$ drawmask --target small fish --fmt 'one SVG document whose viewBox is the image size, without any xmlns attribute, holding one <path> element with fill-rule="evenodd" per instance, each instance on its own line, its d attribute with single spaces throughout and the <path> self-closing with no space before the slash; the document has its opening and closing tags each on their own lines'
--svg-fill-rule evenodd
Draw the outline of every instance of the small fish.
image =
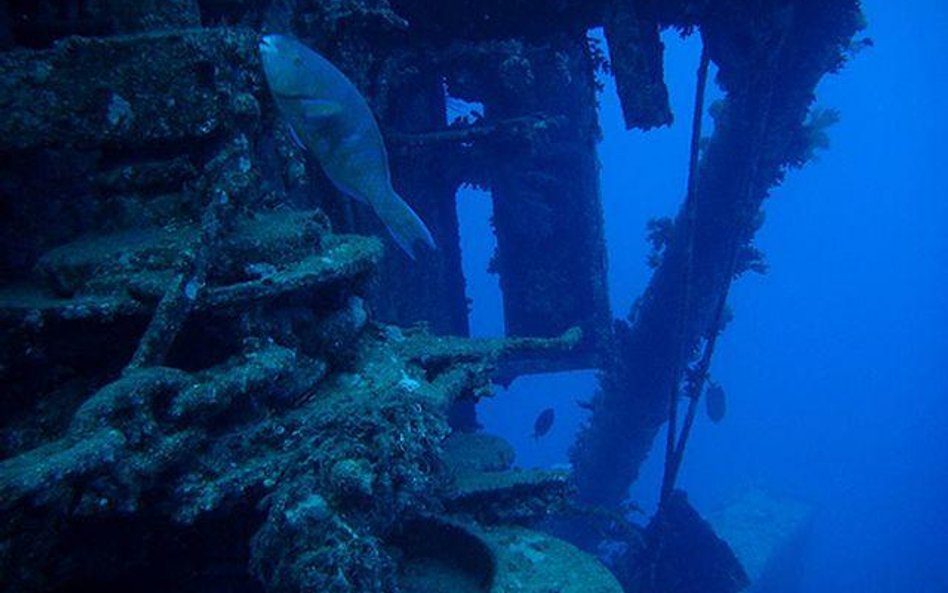
<svg viewBox="0 0 948 593">
<path fill-rule="evenodd" d="M 330 62 L 295 39 L 284 35 L 273 34 L 262 37 L 259 48 L 267 82 L 278 108 L 290 126 L 292 136 L 317 158 L 326 174 L 336 187 L 352 197 L 369 205 L 384 223 L 399 246 L 411 257 L 415 258 L 415 244 L 420 242 L 433 249 L 435 244 L 430 232 L 424 223 L 392 187 L 386 151 L 377 123 L 366 101 L 350 80 Z"/>
<path fill-rule="evenodd" d="M 705 392 L 705 396 L 706 412 L 709 419 L 714 423 L 718 423 L 724 418 L 726 411 L 726 398 L 724 390 L 718 383 L 710 382 Z"/>
<path fill-rule="evenodd" d="M 553 425 L 555 418 L 555 411 L 551 408 L 546 408 L 537 417 L 534 424 L 533 438 L 538 439 L 547 434 Z"/>
</svg>

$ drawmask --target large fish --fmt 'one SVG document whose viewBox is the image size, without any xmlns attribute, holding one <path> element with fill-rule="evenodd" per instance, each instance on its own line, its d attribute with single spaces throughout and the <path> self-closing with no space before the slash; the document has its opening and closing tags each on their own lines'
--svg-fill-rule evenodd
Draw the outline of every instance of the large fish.
<svg viewBox="0 0 948 593">
<path fill-rule="evenodd" d="M 329 179 L 343 192 L 370 205 L 386 226 L 400 247 L 414 259 L 414 245 L 420 241 L 432 249 L 436 245 L 425 224 L 392 187 L 386 152 L 378 126 L 366 101 L 352 83 L 330 62 L 298 41 L 285 35 L 270 34 L 263 37 L 259 47 L 267 82 L 276 103 L 298 141 L 317 158 Z"/>
</svg>

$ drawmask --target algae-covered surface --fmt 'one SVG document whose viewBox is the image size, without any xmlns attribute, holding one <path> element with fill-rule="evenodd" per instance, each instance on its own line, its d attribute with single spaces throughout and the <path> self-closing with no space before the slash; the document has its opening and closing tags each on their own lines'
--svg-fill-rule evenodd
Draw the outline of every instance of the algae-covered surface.
<svg viewBox="0 0 948 593">
<path fill-rule="evenodd" d="M 496 527 L 485 530 L 485 538 L 496 554 L 496 560 L 499 576 L 490 589 L 491 593 L 522 593 L 548 591 L 556 591 L 564 593 L 618 593 L 623 590 L 610 572 L 600 563 L 567 542 L 539 532 L 517 527 Z"/>
<path fill-rule="evenodd" d="M 411 533 L 402 535 L 396 542 L 406 560 L 399 572 L 399 583 L 403 590 L 413 593 L 429 592 L 538 593 L 557 591 L 568 593 L 619 593 L 622 589 L 610 572 L 598 561 L 565 541 L 539 531 L 519 526 L 505 525 L 480 526 L 465 519 L 423 519 L 408 526 Z"/>
<path fill-rule="evenodd" d="M 238 565 L 236 580 L 271 591 L 392 591 L 398 578 L 430 583 L 466 554 L 433 560 L 404 556 L 389 538 L 421 513 L 448 518 L 454 513 L 494 524 L 537 521 L 564 504 L 567 476 L 511 470 L 511 450 L 501 439 L 450 434 L 449 411 L 458 402 L 490 394 L 491 374 L 508 358 L 571 348 L 577 337 L 479 341 L 434 336 L 422 328 L 403 329 L 373 321 L 364 297 L 383 252 L 376 238 L 335 234 L 318 212 L 285 210 L 232 216 L 218 232 L 214 209 L 200 222 L 90 235 L 43 253 L 29 279 L 0 290 L 5 349 L 14 354 L 3 371 L 15 379 L 43 360 L 56 360 L 61 373 L 21 383 L 0 401 L 11 413 L 2 426 L 4 457 L 0 462 L 0 511 L 5 514 L 0 563 L 14 588 L 82 590 L 100 582 L 131 584 L 143 574 L 156 586 L 197 587 L 189 573 Z M 177 542 L 189 550 L 205 537 L 225 537 L 233 543 L 220 555 L 194 555 L 188 563 L 179 562 Z M 105 552 L 117 561 L 103 568 L 97 552 L 72 546 L 89 528 L 112 542 Z M 137 534 L 148 537 L 134 555 L 122 555 Z M 36 344 L 36 350 L 18 351 L 23 339 Z M 47 526 L 40 537 L 30 526 L 38 522 Z M 64 557 L 51 553 L 64 545 L 72 551 Z"/>
<path fill-rule="evenodd" d="M 783 3 L 573 1 L 543 3 L 298 0 L 43 0 L 0 4 L 0 491 L 0 593 L 123 591 L 199 593 L 468 593 L 640 593 L 640 583 L 613 577 L 640 574 L 642 527 L 631 523 L 623 500 L 668 407 L 668 395 L 687 368 L 705 335 L 718 335 L 708 311 L 722 311 L 731 278 L 761 262 L 750 246 L 767 189 L 813 153 L 804 116 L 819 78 L 840 63 L 858 25 L 858 2 L 833 0 L 826 9 L 784 10 Z M 597 94 L 606 73 L 615 73 L 627 125 L 646 128 L 671 122 L 659 31 L 702 31 L 726 95 L 701 163 L 702 214 L 689 225 L 658 223 L 655 282 L 628 321 L 614 326 L 609 304 L 599 166 Z M 519 468 L 511 444 L 479 429 L 475 404 L 522 374 L 600 368 L 602 381 L 566 470 Z M 496 250 L 487 267 L 499 276 L 507 337 L 471 339 L 456 195 L 465 186 L 490 189 Z M 261 34 L 290 34 L 321 55 L 345 90 L 343 102 L 328 100 L 317 85 L 305 84 L 285 98 L 300 103 L 305 144 L 280 113 L 261 66 Z M 801 510 L 752 501 L 727 516 L 727 534 L 755 572 L 802 523 Z M 362 182 L 390 184 L 432 232 L 431 248 L 404 256 L 368 209 L 342 195 Z M 386 141 L 371 152 L 377 176 L 353 166 L 338 188 L 306 147 L 317 148 L 323 164 L 360 158 L 359 135 L 368 129 Z M 358 105 L 360 125 L 337 134 L 345 105 Z M 449 112 L 457 99 L 479 107 L 460 119 Z M 697 168 L 700 126 L 696 126 L 692 169 Z M 589 31 L 604 28 L 608 50 Z"/>
</svg>

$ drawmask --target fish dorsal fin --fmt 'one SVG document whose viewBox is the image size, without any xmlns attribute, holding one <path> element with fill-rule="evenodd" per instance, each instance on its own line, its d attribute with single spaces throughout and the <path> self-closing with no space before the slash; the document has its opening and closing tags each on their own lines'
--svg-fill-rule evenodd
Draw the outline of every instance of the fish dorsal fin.
<svg viewBox="0 0 948 593">
<path fill-rule="evenodd" d="M 322 99 L 306 99 L 301 102 L 304 119 L 311 121 L 318 121 L 339 116 L 343 111 L 343 107 L 339 102 Z"/>
</svg>

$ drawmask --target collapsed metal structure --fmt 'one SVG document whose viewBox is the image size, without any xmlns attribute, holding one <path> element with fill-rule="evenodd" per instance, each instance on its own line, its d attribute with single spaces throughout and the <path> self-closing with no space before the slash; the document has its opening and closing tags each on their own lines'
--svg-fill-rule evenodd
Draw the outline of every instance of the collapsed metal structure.
<svg viewBox="0 0 948 593">
<path fill-rule="evenodd" d="M 591 417 L 572 451 L 576 501 L 587 507 L 620 508 L 695 351 L 718 328 L 715 315 L 733 279 L 756 262 L 752 244 L 764 198 L 789 167 L 805 163 L 820 131 L 807 120 L 817 82 L 842 64 L 862 23 L 857 0 L 653 0 L 426 2 L 411 0 L 177 0 L 171 1 L 45 0 L 0 6 L 0 272 L 4 400 L 2 508 L 49 503 L 96 515 L 83 490 L 104 480 L 107 499 L 137 505 L 169 467 L 154 460 L 116 469 L 103 455 L 129 447 L 112 432 L 157 425 L 163 437 L 143 440 L 142 454 L 175 457 L 248 410 L 198 398 L 232 372 L 248 375 L 265 400 L 284 390 L 290 399 L 263 403 L 286 412 L 315 393 L 351 394 L 364 388 L 341 383 L 351 371 L 367 377 L 380 352 L 397 352 L 397 373 L 365 389 L 376 394 L 399 387 L 379 430 L 396 441 L 410 423 L 419 441 L 376 474 L 414 480 L 404 501 L 390 488 L 366 510 L 335 506 L 331 493 L 364 493 L 366 468 L 358 440 L 340 444 L 355 465 L 295 476 L 272 496 L 277 509 L 330 529 L 336 545 L 346 545 L 347 529 L 365 530 L 364 553 L 377 554 L 392 512 L 454 504 L 457 498 L 433 496 L 436 480 L 423 469 L 436 455 L 448 404 L 466 408 L 489 376 L 597 366 L 604 380 Z M 615 76 L 627 127 L 645 129 L 670 123 L 659 32 L 668 27 L 701 34 L 725 95 L 698 170 L 694 224 L 669 223 L 653 280 L 628 320 L 614 325 L 609 308 L 597 155 L 596 77 L 607 69 Z M 365 94 L 384 128 L 396 187 L 431 226 L 439 249 L 413 261 L 351 233 L 385 235 L 373 216 L 339 197 L 320 171 L 290 141 L 263 86 L 255 44 L 259 31 L 290 31 L 337 63 Z M 484 347 L 472 353 L 455 344 L 442 357 L 414 352 L 395 335 L 365 335 L 364 296 L 372 319 L 407 326 L 423 320 L 434 334 L 467 335 L 467 304 L 461 267 L 455 194 L 464 183 L 490 189 L 498 248 L 491 267 L 500 277 L 508 336 L 551 338 L 581 328 L 558 341 Z M 308 550 L 284 547 L 287 518 L 273 511 L 254 541 L 258 574 L 271 590 L 299 590 Z M 169 503 L 175 516 L 246 508 L 223 495 L 195 492 Z M 536 476 L 526 497 L 561 502 L 566 493 L 560 477 Z M 354 569 L 366 590 L 388 590 L 387 559 Z M 482 104 L 485 112 L 472 120 L 448 122 L 447 96 Z M 29 481 L 16 472 L 45 451 L 59 452 L 55 467 Z M 515 486 L 486 494 L 463 509 L 473 514 L 512 500 Z M 167 417 L 162 405 L 135 413 L 124 403 L 129 394 L 191 410 Z M 217 468 L 205 470 L 230 488 L 273 488 Z M 213 463 L 259 461 L 263 456 L 239 448 L 212 456 Z M 70 491 L 42 491 L 56 471 L 76 477 Z M 300 438 L 321 438 L 343 421 L 313 410 L 323 427 Z M 190 304 L 167 286 L 186 291 L 196 277 L 202 297 Z M 216 386 L 235 402 L 249 393 L 247 385 Z M 434 404 L 408 388 L 422 373 Z M 118 379 L 131 355 L 145 374 Z M 162 364 L 201 376 L 194 386 L 184 375 L 156 370 Z M 590 41 L 589 30 L 603 27 L 607 50 Z M 455 413 L 454 429 L 470 428 L 473 417 Z M 196 316 L 215 330 L 202 333 L 185 322 Z M 303 489 L 318 486 L 329 501 L 306 498 Z M 80 447 L 86 437 L 103 446 L 95 456 Z M 353 527 L 333 521 L 347 513 L 361 513 Z M 579 527 L 572 539 L 589 545 L 591 534 Z M 444 343 L 418 340 L 435 354 Z M 235 353 L 234 339 L 256 354 Z M 301 458 L 273 456 L 288 467 Z M 269 430 L 271 420 L 257 417 L 259 430 Z M 275 452 L 280 439 L 260 436 Z M 25 511 L 18 526 L 37 519 Z"/>
</svg>

